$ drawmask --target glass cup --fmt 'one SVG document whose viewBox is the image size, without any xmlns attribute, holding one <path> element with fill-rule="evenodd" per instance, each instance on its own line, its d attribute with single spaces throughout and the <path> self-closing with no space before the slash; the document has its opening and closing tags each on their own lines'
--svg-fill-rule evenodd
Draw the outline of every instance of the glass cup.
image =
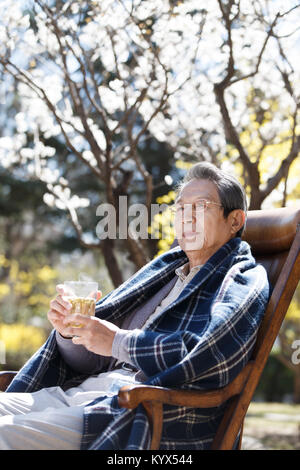
<svg viewBox="0 0 300 470">
<path fill-rule="evenodd" d="M 70 313 L 73 314 L 78 313 L 82 315 L 93 316 L 95 313 L 95 306 L 97 298 L 98 286 L 98 282 L 88 281 L 64 281 L 64 287 L 65 293 L 64 295 L 67 299 L 72 305 Z M 70 323 L 68 326 L 76 327 L 79 328 L 83 326 L 82 324 L 78 323 Z"/>
</svg>

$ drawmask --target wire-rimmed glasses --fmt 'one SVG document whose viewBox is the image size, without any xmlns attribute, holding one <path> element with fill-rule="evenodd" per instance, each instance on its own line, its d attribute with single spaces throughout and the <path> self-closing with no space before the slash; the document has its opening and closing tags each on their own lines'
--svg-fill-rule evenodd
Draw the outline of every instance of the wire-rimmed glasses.
<svg viewBox="0 0 300 470">
<path fill-rule="evenodd" d="M 184 208 L 188 208 L 192 207 L 193 212 L 205 212 L 210 205 L 215 205 L 221 207 L 222 207 L 222 204 L 212 201 L 204 199 L 201 199 L 197 201 L 198 202 L 184 204 L 176 203 L 172 206 L 171 207 L 171 211 L 176 214 L 181 214 L 186 209 Z"/>
</svg>

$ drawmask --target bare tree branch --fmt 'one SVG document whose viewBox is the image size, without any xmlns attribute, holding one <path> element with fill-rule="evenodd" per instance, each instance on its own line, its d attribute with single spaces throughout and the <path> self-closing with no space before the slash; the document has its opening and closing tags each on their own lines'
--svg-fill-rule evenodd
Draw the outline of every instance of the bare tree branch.
<svg viewBox="0 0 300 470">
<path fill-rule="evenodd" d="M 272 23 L 267 34 L 257 59 L 256 67 L 255 67 L 254 71 L 246 75 L 230 80 L 230 82 L 229 86 L 230 86 L 242 80 L 244 80 L 252 77 L 256 75 L 259 70 L 262 58 L 268 42 L 270 38 L 273 34 L 273 30 L 280 16 L 280 14 L 278 13 Z"/>
<path fill-rule="evenodd" d="M 3 61 L 0 57 L 0 62 L 6 70 L 20 82 L 25 84 L 31 89 L 45 102 L 55 118 L 55 119 L 58 124 L 65 139 L 66 144 L 69 148 L 84 164 L 88 166 L 93 173 L 98 177 L 102 178 L 102 176 L 98 169 L 91 165 L 73 145 L 70 138 L 65 130 L 63 125 L 64 121 L 58 114 L 57 110 L 54 104 L 52 103 L 44 89 L 34 82 L 31 76 L 30 76 L 9 60 Z M 10 65 L 11 69 L 8 68 Z"/>
<path fill-rule="evenodd" d="M 60 54 L 63 64 L 63 70 L 66 81 L 68 85 L 70 94 L 74 107 L 80 118 L 85 131 L 85 136 L 97 161 L 99 169 L 103 171 L 104 160 L 101 159 L 102 151 L 97 142 L 87 122 L 87 116 L 84 109 L 84 104 L 81 97 L 78 86 L 71 78 L 67 64 L 67 53 L 62 43 L 63 40 L 65 44 L 71 50 L 74 56 L 74 50 L 70 46 L 63 33 L 60 29 L 50 9 L 44 5 L 38 0 L 40 7 L 47 13 L 52 25 L 55 36 L 59 45 Z M 82 67 L 81 70 L 84 78 L 85 76 L 85 71 Z M 76 59 L 78 60 L 77 56 L 75 55 Z"/>
<path fill-rule="evenodd" d="M 268 179 L 265 189 L 261 191 L 261 195 L 264 200 L 276 187 L 277 187 L 279 183 L 287 174 L 289 168 L 295 159 L 299 156 L 300 150 L 300 136 L 295 138 L 294 142 L 292 141 L 291 145 L 291 149 L 287 157 L 283 160 L 279 169 L 275 175 Z"/>
<path fill-rule="evenodd" d="M 290 154 L 282 163 L 280 170 L 276 175 L 269 179 L 264 191 L 260 191 L 260 177 L 258 169 L 258 164 L 260 160 L 261 152 L 257 157 L 256 162 L 251 162 L 250 158 L 245 148 L 241 143 L 239 135 L 232 122 L 225 98 L 225 90 L 234 84 L 242 80 L 245 80 L 254 76 L 258 73 L 262 58 L 269 40 L 274 34 L 274 29 L 279 19 L 289 13 L 287 12 L 282 14 L 277 13 L 269 28 L 257 59 L 255 69 L 251 73 L 234 78 L 235 73 L 233 45 L 231 33 L 233 20 L 230 16 L 230 10 L 233 3 L 229 2 L 227 9 L 221 0 L 218 0 L 219 5 L 228 36 L 227 40 L 229 48 L 229 54 L 226 74 L 222 81 L 214 85 L 214 89 L 217 101 L 219 105 L 227 140 L 237 148 L 242 162 L 247 171 L 252 191 L 250 205 L 250 209 L 260 205 L 261 201 L 276 187 L 279 182 L 287 173 L 287 168 L 299 153 L 298 144 L 294 142 Z M 261 151 L 264 147 L 263 145 Z"/>
</svg>

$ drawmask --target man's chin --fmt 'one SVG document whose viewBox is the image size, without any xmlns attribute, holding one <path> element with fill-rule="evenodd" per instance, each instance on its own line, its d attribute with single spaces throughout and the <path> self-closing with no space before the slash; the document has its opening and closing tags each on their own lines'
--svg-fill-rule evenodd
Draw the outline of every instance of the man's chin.
<svg viewBox="0 0 300 470">
<path fill-rule="evenodd" d="M 204 240 L 203 237 L 200 237 L 196 235 L 190 235 L 188 236 L 184 236 L 179 240 L 178 241 L 181 248 L 185 251 L 198 251 L 202 249 L 204 244 Z"/>
</svg>

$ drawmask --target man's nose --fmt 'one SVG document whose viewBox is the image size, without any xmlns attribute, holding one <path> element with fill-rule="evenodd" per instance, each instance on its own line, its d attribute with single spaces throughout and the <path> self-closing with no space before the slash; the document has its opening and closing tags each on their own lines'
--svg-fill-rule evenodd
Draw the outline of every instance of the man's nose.
<svg viewBox="0 0 300 470">
<path fill-rule="evenodd" d="M 184 208 L 183 215 L 183 223 L 195 222 L 195 212 L 193 209 L 192 205 L 188 205 Z"/>
</svg>

